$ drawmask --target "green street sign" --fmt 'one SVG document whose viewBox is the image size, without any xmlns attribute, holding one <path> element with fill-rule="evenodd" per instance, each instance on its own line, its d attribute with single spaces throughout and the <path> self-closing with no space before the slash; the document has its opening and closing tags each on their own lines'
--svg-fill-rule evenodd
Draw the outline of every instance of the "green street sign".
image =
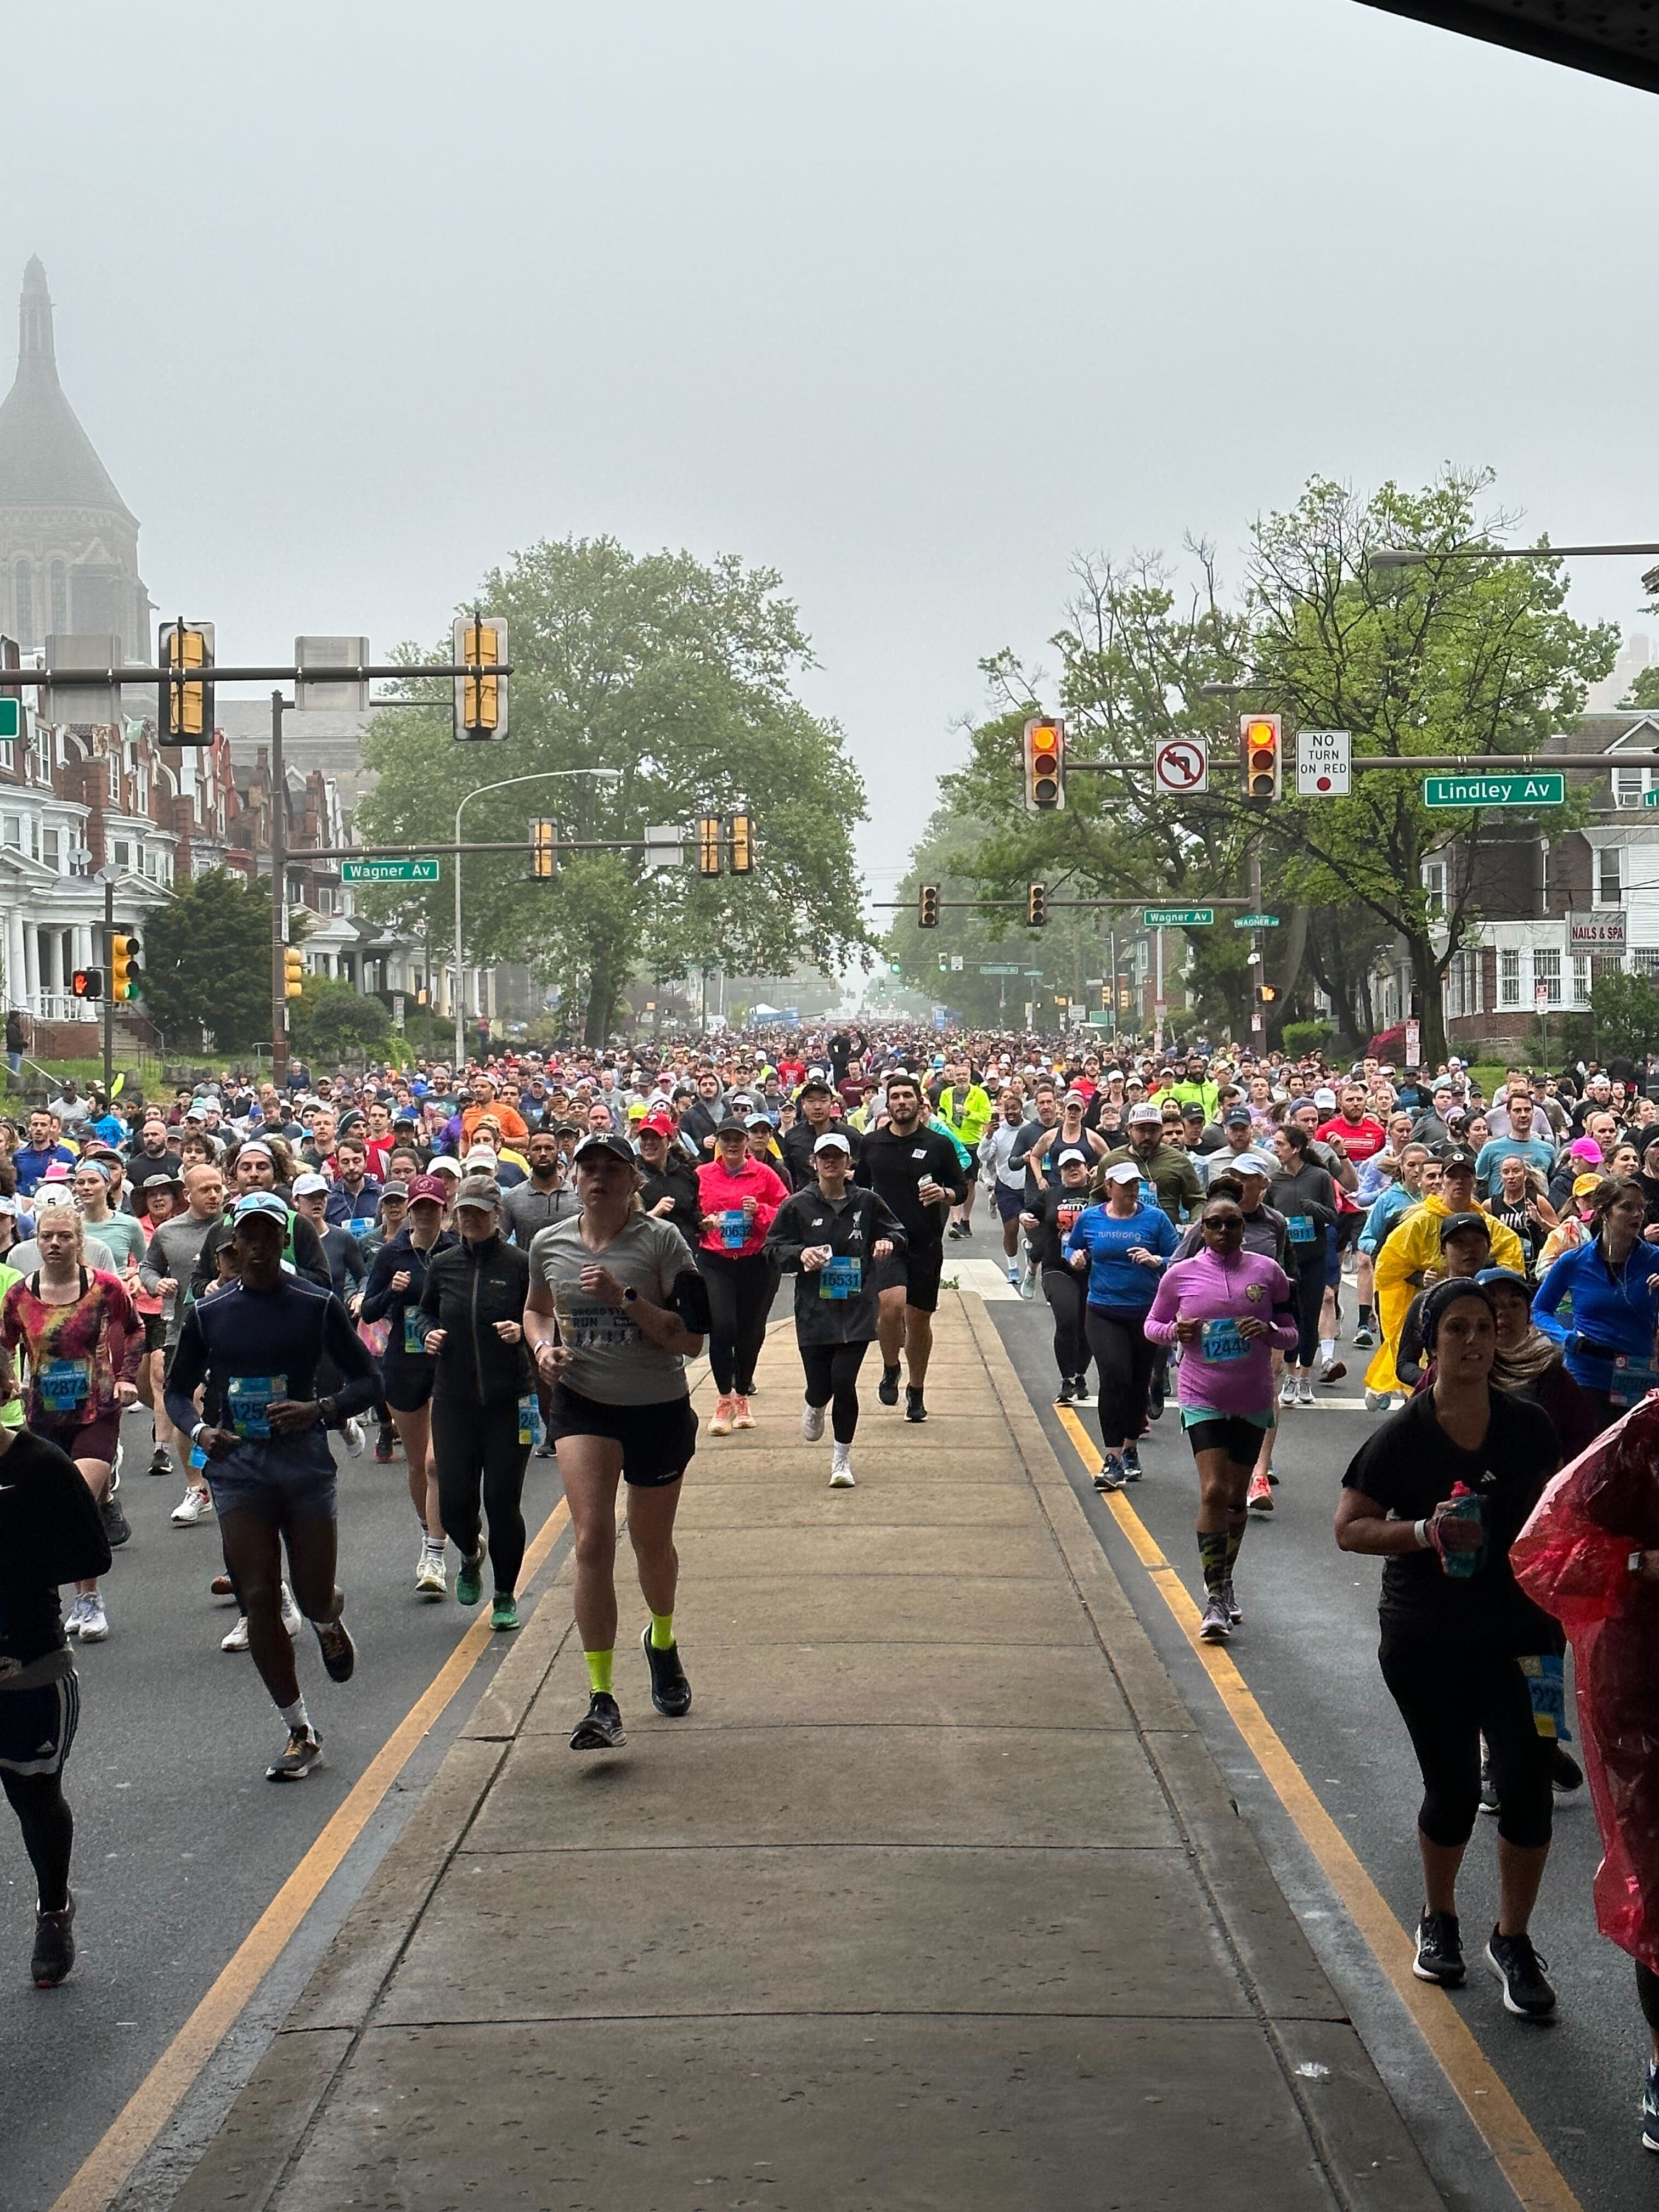
<svg viewBox="0 0 1659 2212">
<path fill-rule="evenodd" d="M 427 859 L 375 859 L 344 861 L 342 865 L 342 880 L 346 883 L 387 884 L 392 883 L 432 883 L 440 880 L 441 863 L 437 858 Z"/>
<path fill-rule="evenodd" d="M 1261 914 L 1249 914 L 1235 918 L 1232 926 L 1238 929 L 1255 929 L 1277 927 L 1280 925 L 1279 916 L 1264 913 Z"/>
<path fill-rule="evenodd" d="M 21 735 L 21 708 L 20 701 L 14 699 L 0 699 L 0 739 L 16 739 Z"/>
<path fill-rule="evenodd" d="M 1659 808 L 1659 788 L 1647 790 L 1643 795 L 1642 804 L 1644 808 Z"/>
<path fill-rule="evenodd" d="M 1565 777 L 1564 772 L 1534 774 L 1504 774 L 1424 777 L 1423 801 L 1430 810 L 1473 807 L 1487 808 L 1565 805 Z"/>
<path fill-rule="evenodd" d="M 978 963 L 978 972 L 982 976 L 998 976 L 1018 975 L 1021 973 L 1018 964 L 989 963 Z"/>
<path fill-rule="evenodd" d="M 1204 927 L 1213 926 L 1215 909 L 1209 908 L 1145 908 L 1142 916 L 1142 927 L 1147 928 Z"/>
</svg>

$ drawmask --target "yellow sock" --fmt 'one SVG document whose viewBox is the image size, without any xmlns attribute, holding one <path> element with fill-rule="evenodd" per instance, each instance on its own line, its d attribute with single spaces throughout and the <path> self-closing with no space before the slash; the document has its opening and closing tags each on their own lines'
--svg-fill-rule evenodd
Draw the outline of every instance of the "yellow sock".
<svg viewBox="0 0 1659 2212">
<path fill-rule="evenodd" d="M 599 1651 L 585 1651 L 584 1656 L 589 1676 L 591 1692 L 595 1694 L 611 1692 L 614 1650 L 606 1650 Z"/>
<path fill-rule="evenodd" d="M 661 1614 L 652 1613 L 650 1638 L 653 1649 L 665 1650 L 672 1647 L 674 1642 L 673 1629 L 673 1613 L 670 1613 Z"/>
</svg>

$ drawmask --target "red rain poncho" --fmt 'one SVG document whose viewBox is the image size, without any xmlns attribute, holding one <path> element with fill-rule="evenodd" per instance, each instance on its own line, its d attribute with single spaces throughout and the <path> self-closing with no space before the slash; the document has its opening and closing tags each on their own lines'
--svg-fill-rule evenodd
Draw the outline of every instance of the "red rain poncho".
<svg viewBox="0 0 1659 2212">
<path fill-rule="evenodd" d="M 1659 1584 L 1630 1574 L 1627 1563 L 1633 1551 L 1659 1549 L 1659 1395 L 1657 1392 L 1638 1404 L 1553 1480 L 1510 1550 L 1511 1565 L 1522 1589 L 1561 1623 L 1574 1650 L 1578 1710 L 1587 1775 L 1605 1853 L 1593 1885 L 1598 1925 L 1607 1940 L 1659 1973 Z"/>
</svg>

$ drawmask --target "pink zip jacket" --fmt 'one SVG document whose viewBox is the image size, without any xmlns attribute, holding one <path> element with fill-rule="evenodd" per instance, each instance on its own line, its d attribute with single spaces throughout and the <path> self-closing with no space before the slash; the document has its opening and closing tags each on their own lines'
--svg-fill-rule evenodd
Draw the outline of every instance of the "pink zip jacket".
<svg viewBox="0 0 1659 2212">
<path fill-rule="evenodd" d="M 1243 1250 L 1224 1258 L 1206 1249 L 1166 1269 L 1144 1327 L 1147 1340 L 1167 1346 L 1175 1342 L 1177 1319 L 1223 1323 L 1252 1316 L 1270 1322 L 1269 1334 L 1245 1340 L 1242 1354 L 1231 1333 L 1224 1328 L 1211 1332 L 1210 1355 L 1203 1340 L 1182 1346 L 1178 1389 L 1180 1407 L 1224 1415 L 1261 1413 L 1273 1396 L 1271 1350 L 1294 1350 L 1298 1336 L 1291 1281 L 1277 1263 L 1263 1255 Z"/>
<path fill-rule="evenodd" d="M 769 1166 L 750 1158 L 735 1175 L 730 1175 L 718 1158 L 696 1169 L 701 1208 L 707 1223 L 699 1240 L 702 1249 L 726 1257 L 750 1257 L 761 1251 L 774 1218 L 790 1194 L 786 1185 Z M 733 1245 L 726 1242 L 724 1216 L 751 1196 L 757 1200 L 757 1210 L 741 1245 Z"/>
</svg>

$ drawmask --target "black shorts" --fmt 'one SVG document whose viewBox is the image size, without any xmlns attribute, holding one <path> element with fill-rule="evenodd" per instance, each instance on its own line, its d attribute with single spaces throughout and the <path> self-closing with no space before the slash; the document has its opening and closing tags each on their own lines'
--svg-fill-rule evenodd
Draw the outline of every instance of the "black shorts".
<svg viewBox="0 0 1659 2212">
<path fill-rule="evenodd" d="M 937 1310 L 944 1258 L 942 1246 L 920 1249 L 912 1244 L 902 1255 L 896 1254 L 886 1260 L 876 1262 L 872 1284 L 877 1293 L 902 1285 L 906 1289 L 906 1304 L 930 1315 Z"/>
<path fill-rule="evenodd" d="M 53 1680 L 29 1690 L 7 1692 L 0 1684 L 0 1770 L 26 1777 L 60 1773 L 76 1735 L 80 1708 L 78 1680 L 73 1669 Z"/>
<path fill-rule="evenodd" d="M 688 1397 L 642 1404 L 611 1405 L 591 1400 L 556 1382 L 546 1425 L 549 1440 L 555 1443 L 569 1436 L 597 1436 L 619 1443 L 623 1449 L 623 1477 L 629 1486 L 644 1487 L 666 1486 L 678 1480 L 696 1450 L 698 1424 Z"/>
<path fill-rule="evenodd" d="M 1255 1465 L 1265 1435 L 1270 1432 L 1267 1428 L 1237 1415 L 1217 1415 L 1192 1425 L 1186 1431 L 1194 1456 L 1203 1451 L 1221 1450 L 1237 1465 Z"/>
<path fill-rule="evenodd" d="M 994 1187 L 995 1208 L 1000 1218 L 1006 1222 L 1016 1219 L 1025 1208 L 1026 1203 L 1023 1185 L 1012 1187 L 999 1181 Z"/>
<path fill-rule="evenodd" d="M 386 1406 L 393 1411 L 411 1413 L 426 1406 L 431 1400 L 435 1373 L 435 1361 L 411 1359 L 384 1362 L 382 1368 L 382 1396 Z"/>
<path fill-rule="evenodd" d="M 146 1355 L 162 1351 L 165 1346 L 165 1323 L 163 1316 L 159 1313 L 143 1316 L 144 1332 L 144 1352 Z"/>
</svg>

